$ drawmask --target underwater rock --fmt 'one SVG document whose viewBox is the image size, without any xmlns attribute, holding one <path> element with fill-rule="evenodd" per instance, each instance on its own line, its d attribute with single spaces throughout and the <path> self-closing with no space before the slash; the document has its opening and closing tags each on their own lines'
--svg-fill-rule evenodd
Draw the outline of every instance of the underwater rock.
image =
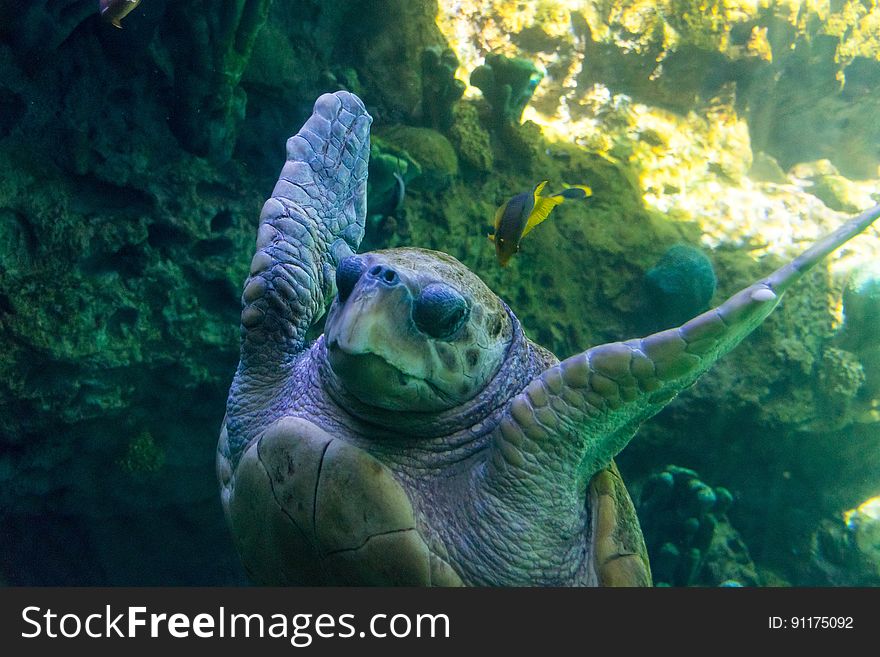
<svg viewBox="0 0 880 657">
<path fill-rule="evenodd" d="M 460 100 L 466 88 L 466 84 L 454 77 L 459 64 L 457 57 L 452 49 L 435 46 L 424 50 L 422 56 L 422 109 L 423 119 L 428 126 L 436 130 L 448 131 L 455 119 L 453 112 L 454 105 Z"/>
<path fill-rule="evenodd" d="M 811 538 L 811 577 L 822 585 L 839 586 L 880 586 L 880 498 L 875 497 L 868 500 L 858 507 L 845 512 L 840 518 L 824 520 Z"/>
<path fill-rule="evenodd" d="M 716 286 L 716 278 L 712 263 L 702 250 L 688 245 L 678 244 L 670 248 L 662 257 L 655 266 L 645 273 L 645 283 L 647 302 L 647 311 L 653 319 L 652 329 L 657 330 L 680 324 L 688 318 L 696 315 L 706 309 L 715 292 Z"/>
<path fill-rule="evenodd" d="M 853 189 L 853 185 L 843 176 L 827 175 L 814 180 L 810 192 L 822 201 L 828 208 L 841 212 L 850 212 L 857 211 L 858 205 L 857 191 Z"/>
<path fill-rule="evenodd" d="M 260 208 L 253 192 L 264 186 L 259 157 L 222 166 L 191 155 L 168 128 L 174 94 L 174 63 L 162 35 L 185 33 L 183 24 L 167 29 L 173 3 L 146 2 L 117 29 L 100 21 L 96 2 L 25 2 L 0 28 L 17 33 L 14 39 L 0 38 L 0 292 L 0 337 L 7 347 L 0 358 L 0 406 L 9 410 L 0 433 L 4 486 L 0 494 L 0 552 L 9 584 L 231 584 L 243 579 L 213 494 L 211 456 L 216 438 L 207 426 L 222 421 L 213 407 L 234 367 L 239 280 L 247 273 L 247 260 L 231 253 L 253 239 L 245 219 Z M 211 21 L 190 5 L 187 19 Z M 168 543 L 199 547 L 171 553 Z M 220 20 L 213 4 L 206 13 Z"/>
<path fill-rule="evenodd" d="M 144 431 L 131 440 L 123 457 L 118 461 L 118 465 L 124 470 L 130 473 L 136 473 L 149 474 L 158 472 L 166 462 L 166 453 L 156 442 L 151 433 Z"/>
<path fill-rule="evenodd" d="M 843 345 L 857 352 L 880 345 L 880 263 L 874 262 L 863 266 L 852 273 L 848 279 L 843 292 L 843 310 L 845 319 L 842 331 Z"/>
<path fill-rule="evenodd" d="M 356 70 L 351 67 L 343 67 L 333 70 L 328 70 L 323 72 L 322 77 L 328 88 L 336 88 L 353 92 L 354 93 L 363 93 L 363 87 L 360 82 Z"/>
<path fill-rule="evenodd" d="M 361 82 L 370 92 L 368 102 L 381 104 L 386 113 L 380 118 L 390 122 L 414 122 L 422 97 L 422 54 L 427 47 L 438 46 L 444 49 L 447 45 L 436 24 L 437 0 L 414 2 L 410 0 L 356 0 L 342 3 L 320 3 L 319 33 L 315 35 L 335 45 L 330 58 L 340 59 L 357 70 Z M 325 19 L 323 14 L 334 14 Z"/>
<path fill-rule="evenodd" d="M 511 58 L 491 53 L 486 56 L 484 64 L 478 67 L 471 73 L 470 83 L 481 90 L 491 109 L 495 126 L 499 128 L 520 124 L 523 112 L 543 77 L 543 73 L 538 70 L 532 62 L 521 58 Z"/>
<path fill-rule="evenodd" d="M 853 352 L 852 359 L 856 361 L 861 378 L 861 385 L 856 394 L 850 397 L 856 417 L 854 421 L 866 423 L 880 422 L 880 264 L 873 262 L 862 266 L 851 273 L 844 287 L 843 294 L 843 308 L 844 322 L 838 336 L 840 345 Z"/>
<path fill-rule="evenodd" d="M 869 408 L 866 413 L 864 419 L 874 422 L 880 421 L 880 345 L 863 349 L 859 355 L 865 378 L 862 397 L 866 399 Z"/>
<path fill-rule="evenodd" d="M 166 8 L 168 19 L 163 25 L 163 44 L 167 50 L 167 58 L 172 62 L 175 94 L 170 126 L 184 147 L 195 154 L 224 161 L 231 156 L 240 124 L 245 115 L 246 95 L 239 84 L 249 60 L 257 36 L 267 19 L 272 0 L 234 0 L 223 4 L 221 9 L 213 2 L 195 0 L 187 3 L 169 3 Z"/>
<path fill-rule="evenodd" d="M 671 465 L 661 472 L 653 474 L 643 483 L 637 509 L 651 560 L 655 586 L 724 586 L 726 581 L 748 586 L 759 585 L 760 581 L 747 549 L 739 534 L 731 525 L 726 513 L 733 501 L 731 493 L 724 487 L 713 488 L 702 482 L 696 472 L 687 468 Z"/>
<path fill-rule="evenodd" d="M 447 138 L 434 129 L 399 125 L 384 128 L 378 132 L 381 141 L 404 152 L 418 164 L 418 174 L 412 177 L 413 187 L 426 191 L 440 191 L 449 186 L 458 173 L 458 160 L 455 150 Z"/>
<path fill-rule="evenodd" d="M 880 67 L 872 54 L 869 58 L 859 57 L 862 52 L 877 52 L 877 31 L 868 26 L 877 20 L 877 7 L 867 7 L 857 2 L 842 2 L 825 12 L 815 8 L 806 9 L 805 15 L 794 20 L 782 12 L 774 12 L 757 20 L 765 24 L 772 49 L 772 62 L 758 68 L 741 85 L 740 100 L 749 107 L 749 125 L 754 147 L 772 153 L 785 169 L 796 163 L 823 157 L 831 159 L 844 175 L 855 178 L 875 177 L 880 159 L 876 146 L 880 137 L 880 128 L 872 118 L 880 108 L 877 93 L 865 93 L 866 89 L 876 89 L 876 76 Z"/>
<path fill-rule="evenodd" d="M 855 183 L 840 175 L 837 168 L 830 160 L 824 158 L 817 160 L 798 163 L 791 168 L 790 173 L 791 179 L 800 183 L 806 183 L 806 192 L 816 197 L 829 209 L 839 212 L 851 212 L 853 207 L 857 207 L 866 202 L 872 202 L 874 191 L 871 187 Z"/>
<path fill-rule="evenodd" d="M 367 215 L 364 240 L 365 244 L 383 244 L 397 230 L 397 221 L 396 217 L 403 207 L 409 182 L 422 174 L 421 167 L 404 151 L 389 145 L 377 138 L 372 141 L 370 150 L 369 171 L 369 181 L 367 187 Z"/>
<path fill-rule="evenodd" d="M 839 172 L 836 166 L 829 160 L 824 158 L 819 160 L 802 161 L 792 166 L 789 172 L 793 177 L 805 179 L 812 181 L 825 176 L 838 176 Z"/>
<path fill-rule="evenodd" d="M 853 411 L 858 416 L 862 415 L 860 409 L 863 405 L 860 401 L 860 392 L 866 381 L 865 372 L 859 357 L 851 352 L 833 347 L 828 347 L 824 352 L 818 368 L 818 380 L 823 394 L 827 397 L 829 410 L 820 424 L 814 424 L 812 428 L 817 429 L 821 426 L 827 430 L 845 426 L 853 421 Z"/>
<path fill-rule="evenodd" d="M 73 32 L 89 20 L 95 20 L 97 13 L 97 3 L 81 0 L 33 0 L 26 3 L 5 3 L 7 7 L 0 7 L 0 42 L 7 42 L 12 44 L 20 66 L 31 72 L 53 64 L 57 51 Z"/>
<path fill-rule="evenodd" d="M 462 166 L 481 173 L 487 173 L 493 170 L 494 160 L 489 133 L 480 124 L 478 111 L 474 105 L 468 102 L 459 102 L 453 110 L 454 120 L 448 132 L 449 139 L 458 154 Z"/>
<path fill-rule="evenodd" d="M 21 96 L 10 90 L 0 86 L 0 139 L 5 138 L 18 124 L 25 112 L 25 101 Z"/>
<path fill-rule="evenodd" d="M 779 184 L 784 184 L 788 182 L 786 174 L 773 157 L 760 151 L 753 154 L 752 163 L 747 174 L 751 179 L 762 182 L 767 182 Z"/>
</svg>

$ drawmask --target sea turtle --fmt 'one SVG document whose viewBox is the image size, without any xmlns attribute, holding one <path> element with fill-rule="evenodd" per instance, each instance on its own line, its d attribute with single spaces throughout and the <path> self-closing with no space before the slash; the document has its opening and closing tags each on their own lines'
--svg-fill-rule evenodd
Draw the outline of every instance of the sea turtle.
<svg viewBox="0 0 880 657">
<path fill-rule="evenodd" d="M 868 226 L 880 213 L 880 206 L 856 218 L 785 267 L 682 326 L 643 338 L 598 346 L 562 361 L 527 338 L 512 311 L 463 265 L 448 255 L 412 247 L 355 255 L 363 234 L 370 118 L 359 99 L 348 92 L 321 95 L 311 117 L 287 145 L 287 159 L 273 193 L 262 209 L 256 249 L 243 293 L 241 359 L 230 392 L 217 458 L 222 504 L 248 575 L 261 584 L 318 585 L 651 585 L 650 571 L 636 513 L 612 459 L 628 442 L 642 421 L 654 415 L 764 319 L 790 284 L 826 254 Z M 332 300 L 323 335 L 310 344 L 306 334 Z"/>
</svg>

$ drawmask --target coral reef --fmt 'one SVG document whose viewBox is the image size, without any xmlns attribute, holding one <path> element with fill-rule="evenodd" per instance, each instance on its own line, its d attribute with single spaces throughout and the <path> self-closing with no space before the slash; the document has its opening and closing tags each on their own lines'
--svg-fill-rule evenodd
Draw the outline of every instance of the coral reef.
<svg viewBox="0 0 880 657">
<path fill-rule="evenodd" d="M 517 125 L 521 122 L 523 112 L 544 75 L 532 62 L 522 58 L 509 58 L 499 54 L 490 53 L 486 56 L 484 64 L 473 70 L 470 79 L 471 84 L 480 89 L 491 108 L 494 125 L 499 128 L 511 125 Z"/>
<path fill-rule="evenodd" d="M 382 121 L 394 122 L 415 117 L 422 98 L 421 55 L 426 48 L 434 46 L 446 47 L 445 40 L 436 25 L 437 1 L 413 2 L 409 0 L 357 0 L 332 7 L 326 14 L 337 14 L 333 24 L 328 22 L 322 29 L 328 30 L 319 36 L 328 38 L 330 44 L 338 44 L 328 55 L 334 58 L 340 58 L 358 71 L 364 88 L 369 90 L 367 104 L 382 107 L 383 111 L 375 117 Z"/>
<path fill-rule="evenodd" d="M 879 10 L 850 1 L 828 9 L 786 1 L 767 7 L 746 1 L 700 3 L 678 0 L 597 3 L 591 0 L 560 2 L 551 0 L 526 6 L 492 0 L 470 0 L 441 8 L 440 23 L 465 67 L 476 66 L 485 51 L 535 61 L 548 72 L 525 115 L 548 133 L 631 162 L 643 183 L 646 203 L 678 220 L 698 222 L 704 230 L 703 244 L 737 243 L 759 254 L 769 251 L 784 253 L 833 226 L 836 220 L 812 194 L 813 181 L 787 177 L 783 172 L 799 162 L 830 158 L 844 176 L 876 179 L 880 155 L 875 149 L 877 125 L 864 125 L 875 112 L 876 93 L 870 93 L 875 63 L 861 61 L 872 48 L 876 52 L 875 24 Z M 781 165 L 771 183 L 744 180 L 755 151 Z M 857 185 L 858 198 L 875 193 L 877 180 Z M 819 78 L 833 81 L 833 87 L 811 82 Z M 832 45 L 820 49 L 823 39 Z"/>
<path fill-rule="evenodd" d="M 880 345 L 876 345 L 862 351 L 859 356 L 865 378 L 860 394 L 861 399 L 865 400 L 866 410 L 863 418 L 864 422 L 880 422 Z"/>
<path fill-rule="evenodd" d="M 156 442 L 149 432 L 145 431 L 131 439 L 125 454 L 118 462 L 122 469 L 130 473 L 156 473 L 162 468 L 166 460 L 165 452 Z"/>
<path fill-rule="evenodd" d="M 458 155 L 461 163 L 466 170 L 479 173 L 489 173 L 493 170 L 494 160 L 489 133 L 480 124 L 478 111 L 474 105 L 463 101 L 454 108 L 454 122 L 449 131 L 448 136 Z"/>
<path fill-rule="evenodd" d="M 845 27 L 852 19 L 845 16 L 855 8 L 866 11 L 858 2 L 844 2 L 836 14 L 841 26 L 840 34 L 827 33 L 833 21 L 817 21 L 818 16 L 808 16 L 793 30 L 791 24 L 781 16 L 774 16 L 767 20 L 768 39 L 772 46 L 773 61 L 757 68 L 743 84 L 743 100 L 748 106 L 752 139 L 755 146 L 774 155 L 784 167 L 826 156 L 846 175 L 857 178 L 876 177 L 880 154 L 877 150 L 878 128 L 868 117 L 878 109 L 877 95 L 866 90 L 875 88 L 880 66 L 872 54 L 869 58 L 851 55 L 855 39 L 867 37 L 876 53 L 876 34 Z M 876 21 L 877 6 L 871 10 Z"/>
<path fill-rule="evenodd" d="M 849 348 L 858 352 L 880 345 L 880 263 L 874 262 L 866 265 L 853 272 L 848 279 L 843 292 L 843 309 L 845 320 L 842 331 L 843 343 Z"/>
<path fill-rule="evenodd" d="M 853 270 L 845 282 L 842 295 L 843 322 L 835 337 L 835 342 L 840 348 L 832 347 L 827 350 L 840 363 L 834 362 L 821 373 L 825 378 L 825 387 L 840 408 L 847 408 L 846 419 L 868 424 L 880 421 L 880 266 L 874 261 Z"/>
<path fill-rule="evenodd" d="M 267 18 L 271 0 L 236 0 L 219 5 L 205 0 L 183 3 L 169 3 L 166 10 L 168 19 L 163 24 L 161 47 L 157 57 L 158 61 L 167 61 L 173 66 L 174 96 L 169 125 L 183 146 L 195 154 L 222 160 L 228 159 L 235 144 L 237 130 L 245 114 L 246 96 L 239 83 L 250 58 L 258 34 Z"/>
<path fill-rule="evenodd" d="M 466 84 L 454 77 L 459 64 L 456 55 L 451 49 L 435 46 L 425 50 L 422 55 L 422 109 L 423 119 L 428 126 L 437 130 L 446 131 L 452 127 L 455 119 L 453 112 L 454 106 L 464 93 Z"/>
<path fill-rule="evenodd" d="M 838 175 L 827 175 L 815 180 L 811 192 L 825 204 L 828 208 L 842 212 L 855 213 L 865 204 L 859 205 L 858 200 L 850 189 L 854 186 L 845 178 Z"/>
<path fill-rule="evenodd" d="M 382 141 L 402 151 L 418 165 L 418 172 L 413 181 L 413 185 L 426 191 L 439 191 L 448 187 L 459 172 L 458 159 L 455 151 L 448 139 L 433 129 L 399 125 L 394 126 L 378 129 L 377 134 Z"/>
<path fill-rule="evenodd" d="M 842 427 L 853 421 L 853 411 L 858 399 L 858 394 L 865 382 L 865 374 L 858 357 L 851 352 L 833 347 L 829 347 L 824 350 L 818 369 L 819 382 L 828 402 L 829 412 L 820 426 L 829 429 Z M 817 429 L 820 425 L 816 424 L 812 428 Z"/>
<path fill-rule="evenodd" d="M 811 558 L 809 578 L 824 585 L 839 586 L 880 586 L 880 498 L 875 497 L 846 512 L 840 518 L 824 520 L 811 538 Z"/>
<path fill-rule="evenodd" d="M 760 582 L 746 546 L 730 524 L 726 514 L 733 500 L 731 493 L 724 487 L 713 488 L 702 482 L 695 471 L 682 467 L 669 465 L 661 472 L 652 475 L 643 483 L 637 509 L 651 560 L 653 577 L 656 586 L 721 585 L 756 585 Z"/>
<path fill-rule="evenodd" d="M 657 264 L 645 273 L 645 284 L 647 297 L 646 310 L 646 319 L 650 325 L 650 330 L 658 330 L 679 325 L 691 317 L 695 316 L 707 308 L 716 288 L 716 279 L 712 263 L 702 250 L 683 244 L 678 244 L 670 248 L 662 257 Z"/>
<path fill-rule="evenodd" d="M 367 198 L 367 219 L 363 244 L 365 249 L 384 242 L 397 228 L 396 216 L 401 210 L 405 200 L 409 181 L 421 175 L 421 168 L 405 151 L 397 149 L 374 137 L 371 142 Z"/>
<path fill-rule="evenodd" d="M 374 138 L 371 143 L 369 169 L 367 204 L 368 217 L 396 211 L 403 202 L 408 182 L 421 174 L 421 168 L 406 152 L 387 145 L 380 139 Z"/>
</svg>

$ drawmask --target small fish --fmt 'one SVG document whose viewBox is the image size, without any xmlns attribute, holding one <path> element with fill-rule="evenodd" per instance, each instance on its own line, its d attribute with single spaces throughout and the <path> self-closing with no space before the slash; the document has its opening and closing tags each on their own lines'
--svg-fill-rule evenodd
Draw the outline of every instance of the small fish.
<svg viewBox="0 0 880 657">
<path fill-rule="evenodd" d="M 592 191 L 588 186 L 578 185 L 570 187 L 559 193 L 547 196 L 540 195 L 548 181 L 543 181 L 531 192 L 525 192 L 515 196 L 503 204 L 496 212 L 494 219 L 495 234 L 487 236 L 494 243 L 498 260 L 502 267 L 506 266 L 511 257 L 519 250 L 519 243 L 532 229 L 546 219 L 555 206 L 569 199 L 582 199 L 592 195 Z"/>
<path fill-rule="evenodd" d="M 141 0 L 99 0 L 98 4 L 101 17 L 114 26 L 121 29 L 121 20 L 137 7 Z"/>
</svg>

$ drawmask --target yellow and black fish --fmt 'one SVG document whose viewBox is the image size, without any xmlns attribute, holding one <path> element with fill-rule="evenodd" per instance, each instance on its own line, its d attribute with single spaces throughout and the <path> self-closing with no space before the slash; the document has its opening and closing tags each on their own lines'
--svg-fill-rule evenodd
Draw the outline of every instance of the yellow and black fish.
<svg viewBox="0 0 880 657">
<path fill-rule="evenodd" d="M 120 21 L 132 11 L 139 4 L 141 0 L 99 0 L 98 5 L 100 14 L 103 19 L 118 28 L 122 27 Z"/>
<path fill-rule="evenodd" d="M 559 193 L 547 196 L 540 195 L 548 181 L 543 181 L 531 192 L 526 192 L 516 195 L 498 208 L 494 220 L 495 233 L 488 236 L 490 241 L 494 242 L 497 258 L 502 267 L 506 266 L 511 257 L 518 251 L 520 240 L 535 227 L 546 219 L 555 206 L 569 199 L 582 199 L 591 195 L 593 191 L 587 186 L 579 185 L 570 187 Z"/>
</svg>

